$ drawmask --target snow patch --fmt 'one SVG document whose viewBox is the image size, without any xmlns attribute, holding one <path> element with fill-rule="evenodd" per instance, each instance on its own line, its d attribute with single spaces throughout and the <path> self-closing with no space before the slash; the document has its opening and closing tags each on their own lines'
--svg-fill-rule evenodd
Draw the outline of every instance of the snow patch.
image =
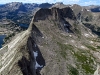
<svg viewBox="0 0 100 75">
<path fill-rule="evenodd" d="M 85 49 L 84 48 L 86 47 L 82 45 L 81 48 Z"/>
<path fill-rule="evenodd" d="M 90 41 L 90 43 L 95 43 L 92 41 Z"/>
<path fill-rule="evenodd" d="M 89 35 L 90 34 L 84 33 L 84 36 L 88 37 Z"/>
<path fill-rule="evenodd" d="M 72 35 L 68 35 L 71 37 L 72 37 Z"/>
<path fill-rule="evenodd" d="M 42 38 L 44 38 L 43 36 Z"/>
<path fill-rule="evenodd" d="M 86 10 L 89 11 L 91 10 Z"/>
<path fill-rule="evenodd" d="M 74 43 L 75 41 L 76 40 L 72 40 L 70 41 Z"/>
<path fill-rule="evenodd" d="M 34 52 L 33 50 L 34 57 L 36 62 L 35 66 L 35 69 L 40 68 L 44 67 L 42 66 L 44 65 L 39 65 L 37 61 L 36 60 L 37 55 L 38 57 L 38 51 Z"/>
<path fill-rule="evenodd" d="M 83 11 L 83 7 L 82 10 L 80 11 Z"/>
<path fill-rule="evenodd" d="M 35 69 L 37 69 L 38 67 L 41 68 L 44 66 L 42 65 L 40 66 L 37 62 L 36 60 Z"/>
<path fill-rule="evenodd" d="M 38 52 L 36 51 L 35 53 L 33 50 L 35 60 L 38 55 Z"/>
</svg>

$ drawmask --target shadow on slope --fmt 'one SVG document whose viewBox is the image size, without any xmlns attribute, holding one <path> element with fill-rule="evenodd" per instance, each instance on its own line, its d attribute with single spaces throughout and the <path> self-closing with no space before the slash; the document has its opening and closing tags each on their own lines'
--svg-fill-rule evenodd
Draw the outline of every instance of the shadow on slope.
<svg viewBox="0 0 100 75">
<path fill-rule="evenodd" d="M 42 34 L 37 27 L 33 24 L 32 27 L 31 35 L 28 39 L 27 44 L 29 55 L 29 59 L 26 58 L 26 56 L 23 56 L 21 60 L 20 59 L 18 63 L 21 68 L 21 70 L 23 74 L 24 75 L 41 75 L 40 72 L 42 68 L 46 65 L 45 62 L 44 57 L 43 59 L 42 53 L 41 53 L 39 48 L 38 47 L 36 43 L 36 39 L 37 41 L 38 37 L 42 37 Z"/>
<path fill-rule="evenodd" d="M 96 31 L 95 26 L 92 25 L 88 23 L 83 23 L 86 27 L 92 30 L 92 32 L 99 36 L 100 36 L 100 31 L 99 30 L 100 28 L 98 27 Z"/>
</svg>

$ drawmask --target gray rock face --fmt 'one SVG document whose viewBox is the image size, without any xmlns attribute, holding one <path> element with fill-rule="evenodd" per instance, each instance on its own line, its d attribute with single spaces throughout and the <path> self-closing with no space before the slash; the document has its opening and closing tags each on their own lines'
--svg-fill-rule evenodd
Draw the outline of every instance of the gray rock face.
<svg viewBox="0 0 100 75">
<path fill-rule="evenodd" d="M 76 19 L 74 14 L 71 8 L 69 7 L 63 8 L 61 9 L 54 7 L 50 9 L 42 9 L 42 8 L 38 11 L 37 12 L 34 17 L 35 19 L 33 20 L 40 20 L 38 19 L 42 20 L 43 18 L 43 20 L 50 16 L 57 20 L 60 19 L 67 18 L 75 20 Z"/>
</svg>

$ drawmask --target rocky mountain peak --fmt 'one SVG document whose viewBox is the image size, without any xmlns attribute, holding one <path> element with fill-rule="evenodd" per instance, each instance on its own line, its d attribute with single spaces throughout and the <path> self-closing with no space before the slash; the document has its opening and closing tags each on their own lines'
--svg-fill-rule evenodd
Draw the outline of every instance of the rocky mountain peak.
<svg viewBox="0 0 100 75">
<path fill-rule="evenodd" d="M 63 2 L 56 2 L 55 5 L 63 5 Z"/>
<path fill-rule="evenodd" d="M 51 17 L 51 18 L 56 20 L 65 18 L 74 19 L 75 19 L 75 16 L 71 8 L 69 7 L 63 8 L 61 9 L 54 7 L 50 9 L 45 9 L 41 8 L 41 9 L 37 11 L 34 17 L 35 22 L 37 20 L 43 20 Z"/>
<path fill-rule="evenodd" d="M 8 12 L 6 11 L 10 12 L 21 11 L 26 11 L 26 9 L 23 4 L 24 3 L 16 2 L 11 2 L 13 3 L 8 3 L 4 5 L 0 6 L 1 13 L 2 12 L 6 12 L 4 11 Z"/>
<path fill-rule="evenodd" d="M 8 3 L 5 5 L 12 6 L 19 6 L 23 4 L 20 2 L 10 2 L 12 3 Z"/>
</svg>

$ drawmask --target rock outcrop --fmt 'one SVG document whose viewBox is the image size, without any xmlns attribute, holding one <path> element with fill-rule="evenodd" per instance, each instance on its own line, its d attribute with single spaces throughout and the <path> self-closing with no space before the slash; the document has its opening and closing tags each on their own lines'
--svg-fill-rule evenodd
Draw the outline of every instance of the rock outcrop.
<svg viewBox="0 0 100 75">
<path fill-rule="evenodd" d="M 41 9 L 38 11 L 37 12 L 34 17 L 35 19 L 34 18 L 35 22 L 37 20 L 42 20 L 43 19 L 44 20 L 50 17 L 53 17 L 54 20 L 59 20 L 60 19 L 67 18 L 75 20 L 76 18 L 71 8 L 69 7 L 63 8 L 61 9 L 54 7 L 50 9 Z"/>
<path fill-rule="evenodd" d="M 99 71 L 100 71 L 99 65 L 98 64 L 97 69 L 94 73 L 94 75 L 100 75 Z"/>
</svg>

